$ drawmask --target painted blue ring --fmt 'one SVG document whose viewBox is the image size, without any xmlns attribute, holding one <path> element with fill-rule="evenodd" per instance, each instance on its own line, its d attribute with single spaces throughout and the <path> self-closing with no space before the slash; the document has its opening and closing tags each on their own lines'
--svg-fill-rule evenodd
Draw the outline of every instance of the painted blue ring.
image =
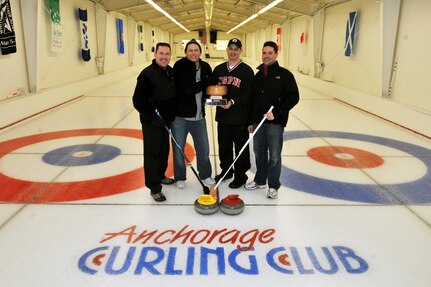
<svg viewBox="0 0 431 287">
<path fill-rule="evenodd" d="M 76 145 L 67 146 L 53 150 L 45 154 L 42 159 L 45 163 L 58 166 L 83 166 L 97 164 L 109 161 L 121 154 L 121 150 L 118 148 L 110 145 L 100 144 L 82 144 Z M 77 157 L 75 154 L 81 152 L 90 152 L 89 156 Z"/>
<path fill-rule="evenodd" d="M 295 139 L 319 137 L 326 137 L 350 139 L 374 143 L 383 145 L 397 149 L 412 155 L 423 162 L 427 169 L 426 175 L 412 182 L 397 184 L 384 184 L 380 185 L 370 184 L 355 184 L 324 179 L 301 173 L 284 166 L 282 166 L 282 173 L 281 184 L 288 187 L 305 192 L 317 195 L 339 199 L 360 202 L 382 204 L 416 204 L 431 203 L 431 150 L 426 148 L 404 142 L 382 137 L 344 132 L 320 131 L 294 131 L 290 132 L 285 132 L 283 136 L 283 141 Z"/>
</svg>

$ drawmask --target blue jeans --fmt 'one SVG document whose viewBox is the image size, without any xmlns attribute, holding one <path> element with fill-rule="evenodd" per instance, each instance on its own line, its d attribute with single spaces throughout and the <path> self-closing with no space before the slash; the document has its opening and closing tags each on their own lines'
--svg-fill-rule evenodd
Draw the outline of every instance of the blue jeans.
<svg viewBox="0 0 431 287">
<path fill-rule="evenodd" d="M 200 179 L 205 179 L 212 176 L 212 167 L 209 158 L 209 144 L 207 132 L 207 128 L 205 119 L 194 121 L 186 120 L 181 117 L 176 117 L 171 126 L 173 136 L 184 152 L 184 150 L 188 133 L 190 133 L 194 143 L 194 147 L 196 152 L 197 168 Z M 186 181 L 186 171 L 185 160 L 175 144 L 173 142 L 174 168 L 174 176 L 177 181 Z"/>
<path fill-rule="evenodd" d="M 276 124 L 264 123 L 254 136 L 253 141 L 256 164 L 257 169 L 254 180 L 258 185 L 265 185 L 268 179 L 268 187 L 278 189 L 281 185 L 280 181 L 281 167 L 281 154 L 283 142 L 283 135 L 284 127 L 280 125 Z M 256 128 L 257 124 L 253 126 Z"/>
</svg>

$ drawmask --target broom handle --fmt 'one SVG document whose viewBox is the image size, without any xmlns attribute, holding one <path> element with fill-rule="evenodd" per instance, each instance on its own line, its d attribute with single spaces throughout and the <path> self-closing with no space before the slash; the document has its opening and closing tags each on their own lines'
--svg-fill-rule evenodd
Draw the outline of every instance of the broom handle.
<svg viewBox="0 0 431 287">
<path fill-rule="evenodd" d="M 170 137 L 185 160 L 197 178 L 199 182 L 202 186 L 204 191 L 204 194 L 209 194 L 210 192 L 209 188 L 206 186 L 205 186 L 203 182 L 200 178 L 197 172 L 194 168 L 192 164 L 186 155 L 182 148 L 178 143 L 174 136 L 173 135 L 172 130 L 165 125 L 164 124 L 165 129 L 166 129 L 170 136 Z M 160 114 L 157 108 L 155 108 L 155 111 L 157 115 L 158 116 L 162 119 L 163 119 Z"/>
<path fill-rule="evenodd" d="M 219 180 L 214 188 L 215 189 L 219 188 L 218 187 L 224 179 L 224 178 L 228 173 L 234 165 L 235 163 L 249 143 L 251 141 L 258 130 L 265 121 L 267 118 L 267 113 L 270 113 L 274 107 L 272 105 L 269 110 L 264 115 L 262 119 L 247 141 L 241 149 L 237 156 L 235 158 L 233 162 L 226 172 L 224 173 L 223 177 Z"/>
</svg>

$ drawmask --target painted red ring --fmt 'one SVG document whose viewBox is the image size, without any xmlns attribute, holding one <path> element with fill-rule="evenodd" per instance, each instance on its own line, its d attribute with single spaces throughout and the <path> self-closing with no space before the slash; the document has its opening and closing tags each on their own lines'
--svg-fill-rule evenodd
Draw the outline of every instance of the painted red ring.
<svg viewBox="0 0 431 287">
<path fill-rule="evenodd" d="M 360 169 L 367 168 L 373 168 L 378 167 L 384 164 L 383 158 L 371 152 L 360 149 L 348 147 L 340 146 L 320 146 L 308 150 L 307 155 L 314 160 L 324 164 L 342 168 L 356 168 Z M 338 158 L 336 155 L 340 153 L 348 154 L 353 158 L 349 159 Z"/>
<path fill-rule="evenodd" d="M 63 202 L 81 200 L 96 198 L 118 194 L 141 188 L 144 186 L 143 166 L 125 173 L 98 179 L 81 181 L 67 182 L 38 182 L 28 181 L 12 178 L 0 172 L 0 201 L 4 202 L 27 203 L 38 203 Z M 142 131 L 134 129 L 84 129 L 53 132 L 27 136 L 6 141 L 0 143 L 0 158 L 17 149 L 33 144 L 54 139 L 80 136 L 95 135 L 104 135 L 121 136 L 142 139 Z M 170 155 L 166 175 L 170 177 L 173 175 L 172 158 Z M 186 146 L 186 152 L 189 153 L 190 146 Z M 192 155 L 189 160 L 193 160 Z"/>
</svg>

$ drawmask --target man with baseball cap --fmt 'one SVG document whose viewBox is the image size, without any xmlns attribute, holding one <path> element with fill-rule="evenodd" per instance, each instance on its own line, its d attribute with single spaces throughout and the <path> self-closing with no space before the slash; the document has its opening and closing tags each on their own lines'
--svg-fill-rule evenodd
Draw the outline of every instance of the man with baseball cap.
<svg viewBox="0 0 431 287">
<path fill-rule="evenodd" d="M 251 116 L 252 84 L 254 73 L 251 67 L 243 62 L 240 58 L 242 51 L 242 44 L 239 39 L 235 38 L 229 40 L 226 51 L 229 60 L 217 66 L 214 70 L 213 74 L 214 84 L 227 86 L 227 93 L 225 97 L 227 104 L 222 106 L 217 106 L 216 112 L 219 152 L 220 166 L 223 171 L 214 178 L 218 182 L 221 178 L 230 179 L 234 175 L 234 179 L 229 185 L 230 188 L 238 188 L 244 185 L 248 178 L 246 173 L 250 167 L 250 153 L 248 148 L 244 150 L 240 157 L 237 160 L 233 169 L 226 174 L 234 159 L 234 149 L 236 156 L 247 141 L 249 137 L 247 126 Z"/>
<path fill-rule="evenodd" d="M 234 39 L 229 40 L 228 45 L 228 47 L 232 45 L 235 45 L 238 49 L 242 49 L 242 44 L 240 40 L 236 38 L 232 38 Z"/>
</svg>

